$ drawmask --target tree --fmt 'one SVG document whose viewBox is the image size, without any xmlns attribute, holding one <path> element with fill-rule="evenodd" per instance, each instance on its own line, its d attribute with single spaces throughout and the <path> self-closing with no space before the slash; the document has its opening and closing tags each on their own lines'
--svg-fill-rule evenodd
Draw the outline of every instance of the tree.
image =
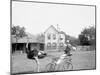
<svg viewBox="0 0 100 75">
<path fill-rule="evenodd" d="M 44 38 L 44 34 L 38 34 L 37 37 L 38 42 L 44 42 L 45 36 Z"/>
<path fill-rule="evenodd" d="M 95 46 L 95 34 L 96 36 L 95 31 L 96 31 L 94 26 L 90 26 L 92 27 L 86 28 L 84 29 L 79 36 L 80 44 L 83 45 L 93 45 L 94 44 Z"/>
<path fill-rule="evenodd" d="M 80 45 L 90 45 L 89 42 L 88 38 L 86 37 L 84 36 L 86 35 L 81 34 L 79 35 Z"/>
<path fill-rule="evenodd" d="M 11 29 L 11 34 L 17 36 L 15 37 L 21 38 L 25 36 L 26 36 L 25 28 L 23 27 L 17 26 L 13 26 Z"/>
<path fill-rule="evenodd" d="M 11 31 L 11 35 L 12 35 L 16 36 L 13 38 L 16 38 L 16 43 L 19 41 L 17 40 L 23 37 L 27 36 L 25 30 L 25 28 L 24 27 L 16 26 L 12 26 Z M 17 47 L 17 43 L 16 46 L 15 51 Z"/>
<path fill-rule="evenodd" d="M 67 34 L 65 34 L 65 42 L 66 44 L 66 40 L 70 40 L 70 44 L 74 46 L 80 45 L 79 44 L 79 39 L 74 37 Z"/>
</svg>

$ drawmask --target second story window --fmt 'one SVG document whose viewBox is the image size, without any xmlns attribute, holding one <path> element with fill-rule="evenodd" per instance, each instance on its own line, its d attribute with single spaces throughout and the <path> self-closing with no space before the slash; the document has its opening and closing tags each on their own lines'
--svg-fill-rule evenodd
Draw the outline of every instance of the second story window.
<svg viewBox="0 0 100 75">
<path fill-rule="evenodd" d="M 49 33 L 47 36 L 48 40 L 52 39 L 51 38 L 51 35 Z"/>
<path fill-rule="evenodd" d="M 58 39 L 63 40 L 63 39 L 60 34 L 60 38 Z"/>
<path fill-rule="evenodd" d="M 63 38 L 60 38 L 60 40 L 63 40 Z"/>
<path fill-rule="evenodd" d="M 56 34 L 53 34 L 53 38 L 55 41 L 56 38 Z"/>
</svg>

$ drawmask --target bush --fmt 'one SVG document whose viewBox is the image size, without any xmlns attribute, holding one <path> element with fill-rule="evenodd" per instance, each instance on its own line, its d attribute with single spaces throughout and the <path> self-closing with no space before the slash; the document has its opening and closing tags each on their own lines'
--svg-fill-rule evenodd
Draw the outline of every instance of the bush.
<svg viewBox="0 0 100 75">
<path fill-rule="evenodd" d="M 96 49 L 95 46 L 79 46 L 78 45 L 77 50 L 86 51 L 92 51 Z"/>
</svg>

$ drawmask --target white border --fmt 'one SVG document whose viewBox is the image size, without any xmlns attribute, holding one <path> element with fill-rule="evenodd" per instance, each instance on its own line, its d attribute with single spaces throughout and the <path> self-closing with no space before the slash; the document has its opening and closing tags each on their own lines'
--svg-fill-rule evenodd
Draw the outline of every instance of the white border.
<svg viewBox="0 0 100 75">
<path fill-rule="evenodd" d="M 0 35 L 1 33 L 0 38 L 0 75 L 6 75 L 11 73 L 9 73 L 10 69 L 10 0 L 0 0 L 0 27 L 1 25 L 0 30 Z M 99 26 L 100 22 L 100 1 L 98 0 L 38 0 L 41 1 L 51 2 L 66 3 L 71 3 L 75 4 L 73 3 L 80 4 L 95 5 L 97 6 L 97 33 L 98 31 L 97 38 L 97 70 L 77 71 L 65 72 L 49 73 L 43 73 L 39 75 L 67 75 L 65 74 L 72 75 L 76 75 L 74 74 L 81 75 L 79 74 L 83 75 L 86 74 L 95 75 L 93 74 L 98 75 L 100 72 L 100 48 L 99 44 L 100 38 L 99 40 L 100 36 L 99 34 L 100 30 L 99 32 L 100 28 L 100 24 Z M 38 74 L 33 74 L 36 75 Z"/>
</svg>

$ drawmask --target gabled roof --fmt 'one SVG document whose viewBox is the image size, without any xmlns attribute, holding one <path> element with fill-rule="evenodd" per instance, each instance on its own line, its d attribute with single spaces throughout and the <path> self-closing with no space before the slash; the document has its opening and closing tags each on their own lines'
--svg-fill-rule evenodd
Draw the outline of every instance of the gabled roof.
<svg viewBox="0 0 100 75">
<path fill-rule="evenodd" d="M 58 33 L 66 35 L 66 33 L 62 31 L 61 31 Z"/>
<path fill-rule="evenodd" d="M 46 29 L 44 33 L 45 33 L 51 28 L 52 28 L 59 33 L 59 31 L 52 25 L 47 29 Z"/>
</svg>

